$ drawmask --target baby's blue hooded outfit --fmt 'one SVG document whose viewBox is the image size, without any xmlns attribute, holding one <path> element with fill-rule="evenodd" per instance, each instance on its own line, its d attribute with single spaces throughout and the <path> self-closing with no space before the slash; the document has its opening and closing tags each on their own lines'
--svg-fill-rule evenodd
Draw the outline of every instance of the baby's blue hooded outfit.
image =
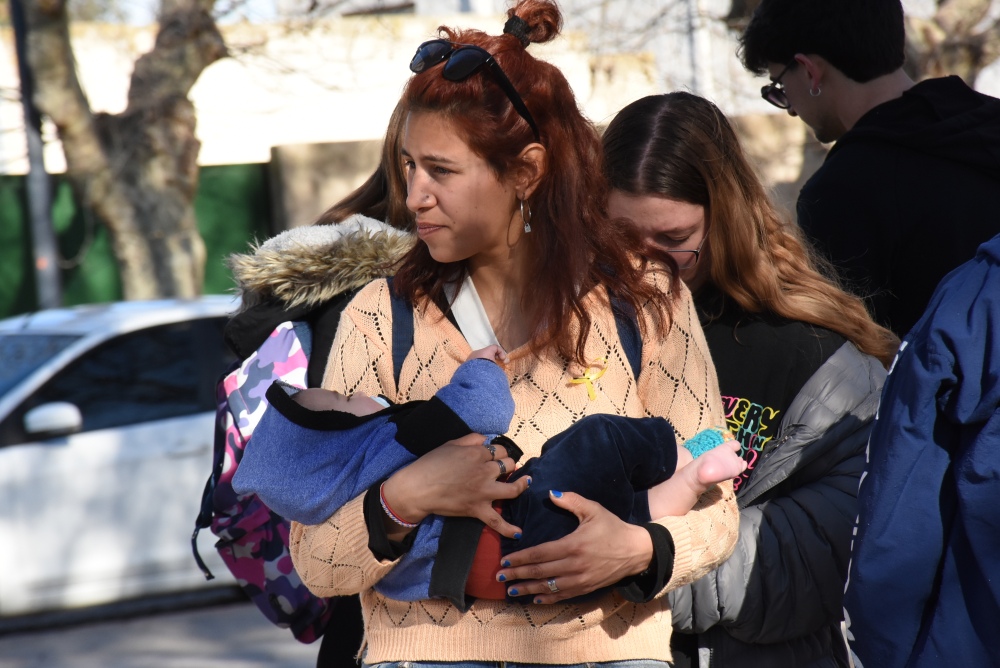
<svg viewBox="0 0 1000 668">
<path fill-rule="evenodd" d="M 395 405 L 363 418 L 339 411 L 310 411 L 290 398 L 298 390 L 276 383 L 265 394 L 270 405 L 261 420 L 232 481 L 239 494 L 255 493 L 266 505 L 285 518 L 307 524 L 320 524 L 346 503 L 374 487 L 402 467 L 445 442 L 475 432 L 491 437 L 507 432 L 515 409 L 505 372 L 491 360 L 473 359 L 461 365 L 451 380 L 429 400 Z M 532 485 L 516 499 L 503 502 L 502 517 L 524 531 L 520 540 L 500 539 L 503 555 L 565 536 L 577 527 L 577 517 L 556 507 L 548 497 L 549 490 L 571 490 L 599 503 L 625 521 L 642 522 L 650 520 L 646 489 L 670 477 L 676 468 L 676 439 L 671 425 L 664 418 L 629 418 L 613 415 L 591 415 L 545 443 L 540 454 L 510 475 L 509 480 L 532 475 Z M 374 588 L 392 599 L 413 601 L 444 596 L 464 611 L 472 603 L 464 590 L 483 524 L 474 518 L 447 518 L 431 515 L 421 522 L 409 550 Z M 693 450 L 703 435 L 712 437 L 699 447 L 715 447 L 721 439 L 705 432 L 688 441 Z M 522 455 L 513 441 L 503 439 L 509 455 L 516 460 Z"/>
</svg>

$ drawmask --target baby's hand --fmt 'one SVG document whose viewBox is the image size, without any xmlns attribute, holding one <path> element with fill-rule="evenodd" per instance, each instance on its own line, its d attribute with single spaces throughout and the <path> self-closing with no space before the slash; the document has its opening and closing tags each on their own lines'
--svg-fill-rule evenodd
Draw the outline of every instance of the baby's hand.
<svg viewBox="0 0 1000 668">
<path fill-rule="evenodd" d="M 472 351 L 466 361 L 473 359 L 485 359 L 490 360 L 502 365 L 507 359 L 507 355 L 503 348 L 498 345 L 491 345 L 484 348 Z"/>
</svg>

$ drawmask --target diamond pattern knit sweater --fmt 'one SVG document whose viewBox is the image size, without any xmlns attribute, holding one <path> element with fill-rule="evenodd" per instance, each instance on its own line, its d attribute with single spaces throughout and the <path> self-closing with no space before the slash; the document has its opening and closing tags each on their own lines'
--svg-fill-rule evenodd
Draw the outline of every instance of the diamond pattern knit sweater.
<svg viewBox="0 0 1000 668">
<path fill-rule="evenodd" d="M 685 516 L 657 520 L 671 532 L 676 554 L 672 576 L 663 593 L 650 603 L 632 604 L 613 592 L 585 604 L 535 605 L 480 599 L 464 614 L 445 600 L 397 601 L 380 596 L 371 587 L 396 564 L 377 560 L 369 549 L 361 496 L 351 501 L 322 524 L 309 526 L 293 523 L 290 543 L 294 566 L 312 592 L 325 597 L 360 592 L 366 631 L 366 663 L 408 660 L 462 661 L 471 660 L 562 664 L 637 659 L 669 660 L 670 612 L 664 593 L 709 573 L 730 555 L 737 535 L 739 516 L 731 484 L 725 483 L 703 497 L 696 508 Z M 524 451 L 526 457 L 538 456 L 543 442 L 587 414 L 606 413 L 633 416 L 666 416 L 682 441 L 709 427 L 724 425 L 718 382 L 688 290 L 684 287 L 674 307 L 669 335 L 659 341 L 649 312 L 639 314 L 646 319 L 641 374 L 634 382 L 605 294 L 590 294 L 587 305 L 592 321 L 585 358 L 606 371 L 592 383 L 593 399 L 585 382 L 570 383 L 586 371 L 556 355 L 533 356 L 523 348 L 510 352 L 506 369 L 517 409 L 508 434 Z M 397 401 L 430 398 L 448 379 L 470 352 L 469 344 L 433 303 L 416 307 L 414 313 L 414 346 L 402 365 L 398 392 L 394 382 L 391 351 L 391 309 L 387 283 L 380 278 L 364 288 L 343 313 L 326 371 L 324 387 L 345 392 L 382 393 Z"/>
</svg>

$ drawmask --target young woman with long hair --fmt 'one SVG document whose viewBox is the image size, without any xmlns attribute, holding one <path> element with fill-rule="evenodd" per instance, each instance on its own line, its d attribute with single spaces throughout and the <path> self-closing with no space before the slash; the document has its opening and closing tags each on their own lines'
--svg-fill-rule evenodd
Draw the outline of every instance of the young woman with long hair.
<svg viewBox="0 0 1000 668">
<path fill-rule="evenodd" d="M 604 171 L 611 183 L 610 213 L 631 220 L 652 247 L 672 254 L 694 298 L 720 382 L 728 427 L 741 443 L 749 467 L 735 482 L 741 514 L 740 535 L 734 555 L 709 576 L 670 594 L 674 617 L 674 659 L 677 666 L 846 666 L 845 643 L 840 631 L 841 605 L 865 447 L 885 374 L 899 340 L 872 320 L 860 299 L 842 290 L 812 252 L 795 225 L 781 217 L 743 151 L 731 124 L 714 104 L 696 95 L 679 92 L 643 98 L 621 109 L 604 133 Z"/>
<path fill-rule="evenodd" d="M 418 242 L 402 260 L 391 284 L 379 279 L 364 287 L 343 312 L 323 381 L 326 389 L 386 396 L 391 401 L 429 400 L 473 349 L 492 342 L 507 351 L 506 370 L 516 411 L 508 434 L 528 458 L 539 454 L 542 443 L 588 414 L 611 413 L 633 417 L 666 416 L 682 441 L 724 422 L 717 381 L 689 294 L 664 253 L 645 259 L 642 237 L 626 222 L 607 217 L 607 185 L 600 171 L 600 136 L 581 112 L 560 70 L 527 54 L 528 44 L 548 42 L 559 33 L 562 17 L 554 2 L 522 0 L 509 13 L 503 36 L 445 28 L 416 50 L 403 100 L 407 115 L 400 150 Z M 633 661 L 662 667 L 669 658 L 670 617 L 664 593 L 709 573 L 728 556 L 737 535 L 737 514 L 730 483 L 713 488 L 689 514 L 633 526 L 569 490 L 529 490 L 526 477 L 507 484 L 502 475 L 515 466 L 504 447 L 473 436 L 438 446 L 345 505 L 319 526 L 291 525 L 293 564 L 311 590 L 323 596 L 360 593 L 365 620 L 365 664 L 443 662 L 480 666 L 508 661 L 531 665 Z M 484 523 L 483 540 L 517 537 L 532 528 L 506 524 L 491 504 L 524 493 L 577 514 L 581 525 L 566 538 L 511 554 L 490 568 L 489 577 L 506 584 L 499 597 L 460 601 L 444 596 L 399 601 L 377 592 L 378 582 L 422 558 L 410 550 L 426 532 L 440 531 L 440 550 L 450 549 L 448 522 L 472 517 Z M 392 373 L 392 289 L 412 304 L 414 337 L 397 379 Z M 642 336 L 640 372 L 635 378 L 618 327 L 622 313 L 635 321 Z M 580 601 L 564 602 L 611 585 L 617 588 Z"/>
</svg>

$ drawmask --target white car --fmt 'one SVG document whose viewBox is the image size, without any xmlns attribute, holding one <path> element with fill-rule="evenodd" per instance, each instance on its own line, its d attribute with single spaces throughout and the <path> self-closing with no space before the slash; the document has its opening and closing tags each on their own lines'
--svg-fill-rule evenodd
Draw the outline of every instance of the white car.
<svg viewBox="0 0 1000 668">
<path fill-rule="evenodd" d="M 236 583 L 213 548 L 214 535 L 204 530 L 199 537 L 200 552 L 217 579 L 207 582 L 192 556 L 191 537 L 205 482 L 212 471 L 215 383 L 234 357 L 225 346 L 221 330 L 238 303 L 230 296 L 206 296 L 198 299 L 116 303 L 46 310 L 0 321 L 0 619 L 30 613 L 61 610 Z"/>
</svg>

